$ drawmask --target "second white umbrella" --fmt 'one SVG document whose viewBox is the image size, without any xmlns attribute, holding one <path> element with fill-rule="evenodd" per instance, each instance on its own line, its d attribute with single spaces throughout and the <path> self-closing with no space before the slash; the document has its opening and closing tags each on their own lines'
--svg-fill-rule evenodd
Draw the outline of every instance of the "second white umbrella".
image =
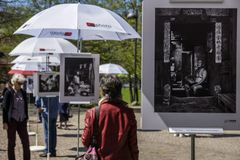
<svg viewBox="0 0 240 160">
<path fill-rule="evenodd" d="M 69 53 L 76 53 L 77 51 L 77 47 L 75 46 L 70 42 L 64 39 L 60 38 L 39 38 L 31 37 L 33 38 L 29 38 L 23 41 L 18 45 L 9 53 L 11 56 L 22 55 L 27 55 L 31 56 L 36 55 L 45 55 L 50 53 L 54 54 Z"/>
<path fill-rule="evenodd" d="M 28 63 L 30 64 L 24 63 L 18 63 L 14 64 L 11 68 L 13 70 L 17 70 L 32 71 L 37 71 L 41 72 L 42 71 L 46 71 L 47 69 L 46 65 L 38 63 Z"/>
<path fill-rule="evenodd" d="M 11 62 L 12 64 L 19 63 L 46 63 L 44 64 L 48 63 L 50 65 L 59 65 L 60 63 L 60 59 L 58 57 L 54 56 L 34 56 L 34 57 L 22 55 L 20 56 L 19 56 Z"/>
</svg>

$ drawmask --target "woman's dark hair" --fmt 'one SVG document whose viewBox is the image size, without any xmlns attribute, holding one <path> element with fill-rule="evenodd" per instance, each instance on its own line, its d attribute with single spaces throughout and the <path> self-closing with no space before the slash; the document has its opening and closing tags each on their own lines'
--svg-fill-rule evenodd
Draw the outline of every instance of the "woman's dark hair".
<svg viewBox="0 0 240 160">
<path fill-rule="evenodd" d="M 116 99 L 120 97 L 121 95 L 122 84 L 120 80 L 117 77 L 113 76 L 106 76 L 108 77 L 104 77 L 101 79 L 101 83 L 100 85 L 104 96 L 106 96 L 111 101 Z"/>
</svg>

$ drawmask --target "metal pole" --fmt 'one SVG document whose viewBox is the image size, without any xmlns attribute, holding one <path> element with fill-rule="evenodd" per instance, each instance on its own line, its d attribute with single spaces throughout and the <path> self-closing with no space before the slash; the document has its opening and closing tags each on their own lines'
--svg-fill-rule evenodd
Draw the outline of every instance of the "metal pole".
<svg viewBox="0 0 240 160">
<path fill-rule="evenodd" d="M 137 72 L 136 74 L 137 70 L 137 39 L 135 39 L 134 55 L 134 99 L 137 103 L 138 101 L 138 94 L 137 79 Z M 135 29 L 137 33 L 138 31 L 138 8 L 136 7 L 138 7 L 136 4 L 135 23 Z"/>
<path fill-rule="evenodd" d="M 49 151 L 50 147 L 49 149 L 50 145 L 49 142 L 50 144 L 50 135 L 49 131 L 50 127 L 49 124 L 50 126 L 49 118 L 50 120 L 50 115 L 49 117 L 50 113 L 49 111 L 50 105 L 49 107 L 50 102 L 49 101 L 49 96 L 48 99 L 48 147 L 47 160 L 51 159 L 50 158 L 50 149 Z"/>
<path fill-rule="evenodd" d="M 80 38 L 81 32 L 79 28 L 78 30 L 78 34 L 77 47 L 77 53 L 80 53 L 82 49 L 82 41 L 81 36 Z"/>
<path fill-rule="evenodd" d="M 80 133 L 80 104 L 78 104 L 78 122 L 77 135 L 77 140 L 78 138 L 77 145 L 77 157 L 79 157 L 79 141 L 80 135 L 79 137 Z"/>
<path fill-rule="evenodd" d="M 191 134 L 191 160 L 195 160 L 195 134 Z"/>
</svg>

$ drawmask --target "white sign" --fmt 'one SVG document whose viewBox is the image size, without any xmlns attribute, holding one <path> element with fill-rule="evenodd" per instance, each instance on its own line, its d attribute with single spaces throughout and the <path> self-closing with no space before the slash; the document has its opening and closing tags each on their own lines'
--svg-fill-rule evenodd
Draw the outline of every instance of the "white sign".
<svg viewBox="0 0 240 160">
<path fill-rule="evenodd" d="M 221 63 L 222 61 L 222 23 L 218 22 L 219 23 L 215 23 L 215 62 L 217 63 Z"/>
<path fill-rule="evenodd" d="M 222 134 L 224 133 L 223 128 L 169 128 L 169 132 L 172 133 L 190 134 Z"/>
<path fill-rule="evenodd" d="M 163 41 L 164 45 L 164 49 L 163 47 L 164 53 L 164 63 L 169 63 L 170 59 L 170 22 L 166 22 L 165 24 L 164 22 L 164 43 Z"/>
<path fill-rule="evenodd" d="M 175 3 L 182 2 L 219 2 L 217 3 L 222 2 L 224 1 L 222 0 L 170 0 L 170 2 L 177 2 Z"/>
</svg>

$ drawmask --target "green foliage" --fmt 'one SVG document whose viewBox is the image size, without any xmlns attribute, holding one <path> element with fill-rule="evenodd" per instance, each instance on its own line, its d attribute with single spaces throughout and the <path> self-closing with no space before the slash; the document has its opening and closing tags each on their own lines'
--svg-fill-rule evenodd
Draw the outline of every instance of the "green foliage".
<svg viewBox="0 0 240 160">
<path fill-rule="evenodd" d="M 51 6 L 62 3 L 73 3 L 80 2 L 77 0 L 16 0 L 15 3 L 9 3 L 6 1 L 0 0 L 0 50 L 8 55 L 8 54 L 15 46 L 28 37 L 23 35 L 13 35 L 13 32 L 22 25 L 25 21 L 38 12 Z M 134 71 L 134 40 L 125 40 L 123 41 L 84 41 L 82 51 L 85 52 L 89 52 L 99 54 L 101 55 L 101 64 L 106 63 L 114 63 L 119 64 L 125 68 L 129 73 L 131 77 L 133 77 Z M 141 14 L 141 7 L 136 4 L 137 1 L 129 0 L 81 0 L 80 3 L 93 4 L 109 9 L 117 13 L 130 23 L 130 25 L 135 26 L 136 22 L 134 21 L 137 19 L 127 19 L 127 15 L 129 11 L 135 11 L 137 7 L 140 11 Z M 141 40 L 138 40 L 137 49 L 137 76 L 140 80 L 141 74 Z M 141 16 L 139 13 L 138 24 L 138 31 L 141 31 Z M 6 61 L 9 62 L 12 57 L 6 56 Z M 75 44 L 77 42 L 71 41 Z"/>
<path fill-rule="evenodd" d="M 124 101 L 126 101 L 130 106 L 132 103 L 130 99 L 130 94 L 129 89 L 127 86 L 126 88 L 122 88 L 122 97 Z M 141 102 L 141 98 L 140 89 L 138 92 L 139 102 Z M 138 104 L 140 103 L 136 104 L 134 105 L 140 105 Z"/>
</svg>

